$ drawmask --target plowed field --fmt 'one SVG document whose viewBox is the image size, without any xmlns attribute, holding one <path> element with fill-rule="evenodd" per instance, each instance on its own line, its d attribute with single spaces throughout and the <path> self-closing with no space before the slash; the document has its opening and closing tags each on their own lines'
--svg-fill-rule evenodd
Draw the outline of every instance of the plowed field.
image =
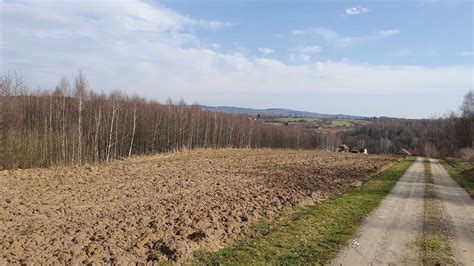
<svg viewBox="0 0 474 266">
<path fill-rule="evenodd" d="M 350 186 L 356 186 L 369 177 L 398 160 L 392 157 L 357 154 L 286 150 L 197 150 L 173 154 L 138 157 L 106 164 L 89 166 L 7 171 L 0 172 L 0 264 L 7 262 L 21 263 L 112 262 L 182 261 L 189 258 L 198 249 L 215 250 L 249 230 L 250 225 L 265 217 L 272 217 L 290 207 L 321 200 Z"/>
</svg>

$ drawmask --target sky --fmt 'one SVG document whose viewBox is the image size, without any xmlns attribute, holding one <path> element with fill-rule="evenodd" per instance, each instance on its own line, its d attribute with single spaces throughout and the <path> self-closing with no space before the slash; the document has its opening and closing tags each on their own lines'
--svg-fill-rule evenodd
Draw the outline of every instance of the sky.
<svg viewBox="0 0 474 266">
<path fill-rule="evenodd" d="M 407 1 L 290 1 L 248 0 L 208 1 L 191 0 L 63 1 L 22 1 L 0 0 L 0 73 L 15 72 L 21 75 L 32 89 L 49 89 L 54 87 L 63 76 L 73 80 L 80 70 L 86 75 L 91 90 L 108 92 L 118 89 L 130 95 L 135 94 L 163 102 L 168 98 L 207 105 L 264 108 L 278 107 L 323 113 L 420 118 L 439 116 L 449 111 L 456 111 L 466 93 L 474 88 L 474 34 L 473 29 L 474 1 Z"/>
</svg>

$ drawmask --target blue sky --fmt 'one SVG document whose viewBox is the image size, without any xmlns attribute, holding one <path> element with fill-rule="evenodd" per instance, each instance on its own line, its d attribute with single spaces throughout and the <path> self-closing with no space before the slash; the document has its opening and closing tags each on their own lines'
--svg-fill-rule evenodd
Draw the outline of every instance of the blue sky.
<svg viewBox="0 0 474 266">
<path fill-rule="evenodd" d="M 418 64 L 430 66 L 440 66 L 452 64 L 472 64 L 472 56 L 463 56 L 463 53 L 472 52 L 473 40 L 473 2 L 469 1 L 373 1 L 359 2 L 337 1 L 180 1 L 167 1 L 161 2 L 179 11 L 192 16 L 215 20 L 237 22 L 237 26 L 225 29 L 216 34 L 215 32 L 203 32 L 202 39 L 208 42 L 219 43 L 226 50 L 233 50 L 236 43 L 251 50 L 258 56 L 257 47 L 273 47 L 272 57 L 287 60 L 292 48 L 299 47 L 318 46 L 325 49 L 313 57 L 319 60 L 349 60 L 379 64 Z M 319 27 L 331 30 L 344 37 L 361 38 L 373 37 L 374 41 L 361 41 L 343 45 L 329 42 L 317 34 L 292 35 L 294 30 L 306 30 Z M 385 30 L 395 30 L 389 38 L 375 38 L 378 33 Z M 345 10 L 356 7 L 364 10 L 358 14 L 348 15 Z"/>
<path fill-rule="evenodd" d="M 262 108 L 279 107 L 326 113 L 341 113 L 372 116 L 429 117 L 457 109 L 468 89 L 474 89 L 473 25 L 474 1 L 155 1 L 139 0 L 117 1 L 2 1 L 1 6 L 1 71 L 15 71 L 22 75 L 31 87 L 52 88 L 63 75 L 72 79 L 79 69 L 87 75 L 91 89 L 109 91 L 117 89 L 163 101 L 168 97 L 210 105 L 227 105 Z"/>
</svg>

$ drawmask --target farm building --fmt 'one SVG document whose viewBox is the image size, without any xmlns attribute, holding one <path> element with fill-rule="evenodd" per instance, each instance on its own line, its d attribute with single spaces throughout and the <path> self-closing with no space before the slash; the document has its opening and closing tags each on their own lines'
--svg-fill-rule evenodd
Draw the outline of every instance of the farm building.
<svg viewBox="0 0 474 266">
<path fill-rule="evenodd" d="M 351 148 L 350 147 L 350 152 L 353 153 L 359 153 L 360 151 L 361 150 L 357 147 L 355 146 Z"/>
<path fill-rule="evenodd" d="M 408 148 L 402 148 L 401 150 L 397 152 L 397 154 L 409 156 L 413 156 L 414 155 L 414 151 L 412 149 Z"/>
<path fill-rule="evenodd" d="M 349 146 L 345 144 L 341 144 L 339 147 L 338 152 L 349 152 L 350 150 Z"/>
</svg>

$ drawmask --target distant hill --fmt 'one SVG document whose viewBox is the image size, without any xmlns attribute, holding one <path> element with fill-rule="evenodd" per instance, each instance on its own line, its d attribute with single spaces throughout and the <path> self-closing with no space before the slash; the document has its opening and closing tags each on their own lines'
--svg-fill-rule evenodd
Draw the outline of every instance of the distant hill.
<svg viewBox="0 0 474 266">
<path fill-rule="evenodd" d="M 262 116 L 273 116 L 296 117 L 308 118 L 331 119 L 346 119 L 353 120 L 368 119 L 368 117 L 351 115 L 339 114 L 326 114 L 301 111 L 279 108 L 258 109 L 237 107 L 227 106 L 218 106 L 216 107 L 201 105 L 202 108 L 206 110 L 237 114 L 242 114 L 255 115 L 259 114 Z"/>
</svg>

